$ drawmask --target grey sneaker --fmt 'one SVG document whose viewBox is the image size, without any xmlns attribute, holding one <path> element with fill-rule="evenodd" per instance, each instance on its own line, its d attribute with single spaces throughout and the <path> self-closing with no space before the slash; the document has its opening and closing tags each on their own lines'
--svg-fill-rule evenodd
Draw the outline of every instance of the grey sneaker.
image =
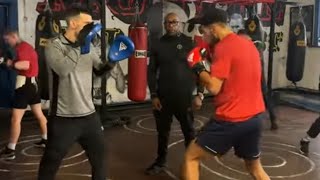
<svg viewBox="0 0 320 180">
<path fill-rule="evenodd" d="M 7 160 L 14 160 L 16 156 L 15 155 L 15 150 L 10 149 L 7 147 L 6 147 L 0 151 L 0 159 Z"/>
</svg>

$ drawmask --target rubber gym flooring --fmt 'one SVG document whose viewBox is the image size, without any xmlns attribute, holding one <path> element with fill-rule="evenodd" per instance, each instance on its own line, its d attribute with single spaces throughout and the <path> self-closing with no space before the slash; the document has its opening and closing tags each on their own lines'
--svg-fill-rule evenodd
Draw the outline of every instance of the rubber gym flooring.
<svg viewBox="0 0 320 180">
<path fill-rule="evenodd" d="M 131 116 L 131 123 L 127 125 L 111 128 L 105 130 L 105 141 L 107 145 L 108 178 L 114 180 L 167 180 L 178 179 L 180 167 L 184 151 L 183 138 L 177 120 L 172 125 L 171 139 L 169 147 L 168 167 L 165 173 L 155 176 L 148 176 L 144 175 L 144 169 L 151 164 L 155 157 L 156 147 L 156 134 L 154 121 L 150 108 L 137 109 L 118 112 L 119 113 Z M 320 180 L 320 138 L 314 140 L 310 145 L 311 151 L 309 158 L 299 154 L 298 148 L 300 137 L 302 137 L 309 126 L 320 115 L 312 112 L 279 105 L 276 109 L 279 121 L 280 129 L 276 131 L 269 131 L 269 120 L 265 120 L 265 129 L 263 133 L 262 148 L 262 162 L 265 169 L 272 179 L 289 180 Z M 22 133 L 17 146 L 17 158 L 12 161 L 0 161 L 0 180 L 31 180 L 36 179 L 36 174 L 42 153 L 42 149 L 33 148 L 32 144 L 40 138 L 38 125 L 36 121 L 25 120 L 22 124 Z M 219 159 L 213 157 L 202 162 L 201 167 L 201 180 L 251 180 L 250 176 L 246 172 L 241 160 L 236 158 L 231 150 L 227 155 Z M 62 163 L 56 179 L 59 180 L 90 180 L 90 167 L 87 158 L 81 148 L 76 143 L 64 159 Z M 0 112 L 0 142 L 1 148 L 4 146 L 9 134 L 9 113 L 2 110 Z M 198 129 L 207 121 L 212 111 L 210 104 L 206 104 L 202 109 L 195 114 L 196 120 L 195 125 Z"/>
</svg>

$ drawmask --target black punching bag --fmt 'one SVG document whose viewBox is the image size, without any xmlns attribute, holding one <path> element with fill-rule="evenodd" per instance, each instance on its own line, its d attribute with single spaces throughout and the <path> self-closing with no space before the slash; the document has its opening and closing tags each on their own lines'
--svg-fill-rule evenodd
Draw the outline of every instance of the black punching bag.
<svg viewBox="0 0 320 180">
<path fill-rule="evenodd" d="M 288 80 L 293 82 L 294 84 L 302 79 L 304 70 L 305 58 L 307 41 L 306 32 L 306 28 L 305 24 L 301 21 L 296 21 L 290 28 L 289 37 L 288 52 L 287 57 L 286 72 L 286 76 Z"/>
<path fill-rule="evenodd" d="M 251 38 L 254 41 L 259 41 L 264 42 L 264 33 L 262 25 L 260 20 L 258 16 L 257 15 L 253 15 L 247 19 L 245 23 L 245 28 L 247 32 L 247 33 Z"/>
<path fill-rule="evenodd" d="M 58 35 L 60 31 L 60 22 L 57 20 L 53 18 L 53 15 L 50 9 L 48 9 L 38 15 L 36 22 L 36 35 L 35 48 L 38 54 L 39 60 L 38 58 L 39 68 L 38 82 L 40 97 L 41 95 L 41 99 L 48 100 L 49 98 L 49 89 L 48 78 L 48 74 L 44 50 L 48 40 Z"/>
</svg>

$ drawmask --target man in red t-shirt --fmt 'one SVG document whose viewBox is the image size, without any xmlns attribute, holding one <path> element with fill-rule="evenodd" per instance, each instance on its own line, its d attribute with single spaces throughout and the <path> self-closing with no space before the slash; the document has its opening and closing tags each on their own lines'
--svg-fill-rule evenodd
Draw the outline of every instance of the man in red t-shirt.
<svg viewBox="0 0 320 180">
<path fill-rule="evenodd" d="M 7 66 L 12 68 L 17 71 L 16 83 L 14 95 L 12 115 L 11 122 L 11 130 L 9 142 L 7 146 L 0 151 L 0 159 L 4 159 L 9 160 L 15 159 L 15 148 L 19 138 L 21 130 L 21 121 L 26 110 L 29 104 L 33 113 L 39 122 L 41 128 L 42 138 L 40 142 L 35 143 L 35 146 L 44 147 L 46 143 L 47 135 L 47 130 L 46 126 L 47 120 L 42 111 L 40 97 L 37 89 L 36 79 L 35 79 L 38 75 L 38 57 L 36 52 L 31 45 L 26 42 L 22 41 L 19 36 L 17 31 L 8 30 L 10 31 L 5 32 L 3 37 L 5 41 L 11 48 L 15 49 L 16 56 L 15 59 L 10 59 L 6 61 Z"/>
<path fill-rule="evenodd" d="M 258 42 L 254 42 L 254 43 L 260 54 L 260 59 L 262 67 L 262 78 L 261 85 L 263 96 L 264 102 L 267 109 L 269 113 L 269 117 L 271 124 L 271 130 L 277 130 L 278 128 L 277 120 L 276 119 L 276 115 L 274 109 L 274 104 L 273 100 L 269 96 L 270 93 L 268 93 L 266 81 L 264 77 L 264 72 L 263 51 L 262 49 L 264 48 L 262 44 Z M 251 41 L 252 40 L 251 37 L 247 34 L 246 30 L 242 29 L 243 30 L 239 30 L 237 34 Z"/>
<path fill-rule="evenodd" d="M 186 152 L 185 157 L 182 175 L 184 180 L 199 180 L 199 164 L 200 160 L 210 154 L 218 156 L 224 155 L 233 147 L 236 155 L 244 160 L 247 168 L 252 177 L 257 180 L 268 180 L 270 179 L 262 167 L 259 157 L 260 153 L 259 145 L 262 129 L 262 118 L 260 116 L 265 110 L 261 88 L 261 65 L 259 59 L 259 53 L 253 43 L 233 33 L 231 29 L 227 26 L 227 15 L 225 11 L 217 9 L 210 9 L 201 16 L 190 20 L 189 23 L 200 24 L 203 31 L 203 39 L 215 47 L 211 50 L 212 63 L 210 73 L 206 69 L 203 60 L 205 50 L 200 47 L 194 49 L 190 54 L 188 59 L 189 64 L 197 75 L 199 80 L 206 88 L 211 93 L 215 96 L 213 103 L 215 108 L 212 119 L 201 131 L 195 141 L 190 144 Z"/>
</svg>

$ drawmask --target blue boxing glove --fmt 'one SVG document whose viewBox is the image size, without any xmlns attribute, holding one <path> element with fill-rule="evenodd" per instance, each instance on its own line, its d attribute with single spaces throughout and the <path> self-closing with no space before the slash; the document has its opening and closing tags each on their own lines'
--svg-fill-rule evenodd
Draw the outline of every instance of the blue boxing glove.
<svg viewBox="0 0 320 180">
<path fill-rule="evenodd" d="M 124 60 L 128 58 L 133 54 L 135 49 L 133 41 L 128 37 L 123 35 L 118 35 L 114 40 L 109 49 L 108 56 L 109 61 L 103 66 L 103 68 L 98 71 L 96 69 L 95 74 L 100 75 L 101 75 L 105 72 L 110 71 L 116 64 L 118 62 L 122 60 Z"/>
<path fill-rule="evenodd" d="M 102 28 L 101 24 L 95 24 L 92 23 L 85 25 L 80 32 L 78 36 L 78 42 L 81 47 L 81 54 L 88 54 L 90 51 L 90 46 L 93 39 Z"/>
<path fill-rule="evenodd" d="M 120 35 L 116 37 L 110 47 L 108 55 L 109 61 L 109 62 L 114 63 L 128 58 L 134 53 L 135 47 L 133 42 L 129 37 L 122 35 Z"/>
</svg>

